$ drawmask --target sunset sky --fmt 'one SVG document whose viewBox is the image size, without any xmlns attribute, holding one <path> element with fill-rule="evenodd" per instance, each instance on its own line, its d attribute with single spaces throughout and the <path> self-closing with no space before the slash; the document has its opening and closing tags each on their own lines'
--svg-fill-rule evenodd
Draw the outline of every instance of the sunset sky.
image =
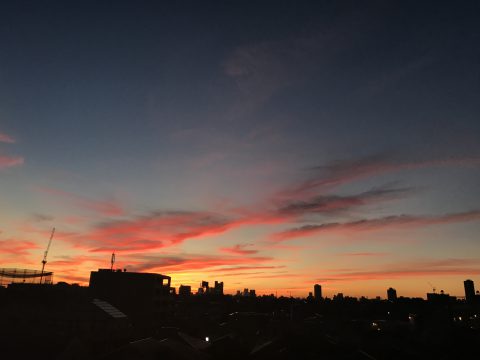
<svg viewBox="0 0 480 360">
<path fill-rule="evenodd" d="M 54 271 L 54 280 L 88 284 L 90 271 L 110 266 L 110 254 L 115 250 L 118 268 L 171 275 L 173 286 L 190 285 L 196 289 L 201 281 L 224 281 L 227 294 L 248 287 L 262 294 L 306 296 L 316 282 L 323 286 L 324 295 L 384 296 L 391 285 L 402 296 L 424 296 L 433 286 L 453 295 L 463 296 L 463 280 L 470 278 L 480 286 L 480 5 L 479 1 L 328 1 L 2 1 L 0 5 L 0 267 L 39 269 L 52 227 L 57 229 L 49 254 L 47 270 Z"/>
</svg>

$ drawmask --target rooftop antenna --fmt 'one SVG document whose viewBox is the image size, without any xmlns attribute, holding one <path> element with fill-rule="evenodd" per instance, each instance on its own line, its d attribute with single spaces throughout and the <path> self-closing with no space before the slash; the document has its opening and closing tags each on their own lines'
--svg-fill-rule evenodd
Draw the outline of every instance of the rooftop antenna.
<svg viewBox="0 0 480 360">
<path fill-rule="evenodd" d="M 115 254 L 116 253 L 112 252 L 111 259 L 111 271 L 113 271 L 113 267 L 115 262 Z"/>
<path fill-rule="evenodd" d="M 44 253 L 44 256 L 42 262 L 42 267 L 40 279 L 40 284 L 42 283 L 44 271 L 45 267 L 47 263 L 47 257 L 52 241 L 55 231 L 55 226 L 52 230 L 50 238 L 46 249 Z"/>
<path fill-rule="evenodd" d="M 434 295 L 436 292 L 436 288 L 432 283 L 428 282 L 428 283 L 432 288 Z"/>
</svg>

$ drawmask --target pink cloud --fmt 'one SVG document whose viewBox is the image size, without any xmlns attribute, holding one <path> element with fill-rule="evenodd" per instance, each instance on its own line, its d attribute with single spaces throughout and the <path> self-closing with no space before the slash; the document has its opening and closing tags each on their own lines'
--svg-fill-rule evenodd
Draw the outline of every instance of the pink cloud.
<svg viewBox="0 0 480 360">
<path fill-rule="evenodd" d="M 118 203 L 114 201 L 100 200 L 94 200 L 90 198 L 62 190 L 44 187 L 37 187 L 38 191 L 48 194 L 51 198 L 71 204 L 79 208 L 89 210 L 97 213 L 103 215 L 112 216 L 116 216 L 123 215 L 124 211 L 122 207 Z"/>
<path fill-rule="evenodd" d="M 14 143 L 16 142 L 14 138 L 11 136 L 4 133 L 0 133 L 0 142 L 9 143 Z"/>
<path fill-rule="evenodd" d="M 24 256 L 29 255 L 30 250 L 38 249 L 38 245 L 36 243 L 29 241 L 9 239 L 7 240 L 0 240 L 0 254 L 11 255 L 15 256 L 19 255 L 20 256 Z"/>
<path fill-rule="evenodd" d="M 0 155 L 0 170 L 6 168 L 17 166 L 24 164 L 24 159 L 23 157 L 15 156 L 4 155 Z"/>
<path fill-rule="evenodd" d="M 59 256 L 55 257 L 48 262 L 49 266 L 57 269 L 73 268 L 84 265 L 87 263 L 92 263 L 98 266 L 105 266 L 109 264 L 109 259 L 102 257 L 98 257 L 82 255 L 76 255 L 74 256 Z"/>
<path fill-rule="evenodd" d="M 152 271 L 175 272 L 186 272 L 202 270 L 205 271 L 226 271 L 225 266 L 242 267 L 246 266 L 251 269 L 259 266 L 258 264 L 268 263 L 274 260 L 270 257 L 262 257 L 258 256 L 252 257 L 239 257 L 199 255 L 170 255 L 168 256 L 160 256 L 156 257 L 148 256 L 134 258 L 137 264 L 132 267 L 136 271 Z M 220 270 L 215 270 L 219 267 L 223 268 Z"/>
<path fill-rule="evenodd" d="M 229 216 L 220 216 L 214 213 L 203 211 L 160 211 L 119 221 L 111 221 L 98 224 L 81 236 L 71 238 L 76 247 L 88 249 L 93 252 L 110 252 L 114 250 L 124 252 L 139 252 L 175 246 L 187 240 L 221 234 L 241 226 L 255 225 L 282 224 L 301 220 L 303 216 L 310 214 L 322 214 L 348 210 L 354 207 L 363 206 L 402 197 L 412 192 L 410 188 L 398 189 L 385 187 L 372 189 L 362 193 L 346 196 L 335 195 L 321 196 L 311 196 L 306 200 L 278 201 L 274 205 L 270 198 L 254 206 L 224 210 Z M 276 242 L 327 231 L 340 231 L 373 230 L 386 227 L 423 226 L 439 223 L 463 221 L 460 217 L 476 216 L 471 214 L 463 214 L 436 218 L 432 217 L 393 216 L 379 219 L 363 220 L 347 223 L 329 223 L 318 225 L 308 225 L 286 231 L 272 236 Z M 378 173 L 379 169 L 388 169 L 417 166 L 419 164 L 386 162 L 377 158 L 348 163 L 338 163 L 328 166 L 332 175 L 331 181 L 342 182 L 343 177 L 351 179 L 359 174 L 354 174 L 356 169 L 363 174 Z M 91 201 L 73 194 L 56 190 L 48 189 L 48 192 L 75 202 L 84 207 L 111 214 L 119 213 L 120 209 L 107 202 Z M 254 254 L 256 250 L 248 249 L 246 245 L 236 245 L 232 247 L 219 248 L 221 252 L 239 255 Z M 457 160 L 430 161 L 429 164 L 446 163 L 472 163 L 473 159 L 455 159 Z M 301 192 L 295 196 L 306 195 Z M 421 166 L 427 166 L 425 161 Z"/>
<path fill-rule="evenodd" d="M 204 212 L 169 211 L 155 212 L 142 216 L 134 217 L 126 220 L 108 221 L 98 224 L 85 233 L 70 239 L 77 247 L 88 249 L 93 252 L 109 252 L 113 251 L 124 252 L 136 252 L 162 248 L 177 245 L 188 239 L 200 238 L 225 232 L 234 224 L 230 219 L 212 213 Z"/>
<path fill-rule="evenodd" d="M 341 256 L 354 257 L 380 257 L 389 255 L 389 253 L 371 252 L 360 252 L 356 253 L 347 253 L 337 254 Z"/>
<path fill-rule="evenodd" d="M 241 226 L 257 224 L 270 224 L 282 221 L 287 217 L 274 214 L 245 213 L 242 215 L 236 214 L 236 217 L 228 217 L 209 212 L 199 211 L 158 211 L 142 216 L 134 217 L 124 220 L 107 221 L 96 225 L 85 233 L 68 239 L 77 247 L 87 249 L 93 252 L 109 252 L 113 251 L 126 252 L 136 252 L 171 247 L 190 239 L 197 239 L 217 235 Z M 223 251 L 240 254 L 252 254 L 256 251 L 240 247 Z"/>
</svg>

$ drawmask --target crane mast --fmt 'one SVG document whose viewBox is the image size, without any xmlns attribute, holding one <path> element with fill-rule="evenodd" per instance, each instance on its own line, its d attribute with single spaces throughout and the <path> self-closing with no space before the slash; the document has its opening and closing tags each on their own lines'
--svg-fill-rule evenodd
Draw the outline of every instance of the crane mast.
<svg viewBox="0 0 480 360">
<path fill-rule="evenodd" d="M 44 271 L 45 267 L 47 263 L 47 257 L 52 241 L 55 231 L 55 226 L 52 230 L 50 238 L 46 249 L 44 253 L 44 256 L 42 262 L 42 267 L 40 279 L 40 284 L 42 283 Z"/>
</svg>

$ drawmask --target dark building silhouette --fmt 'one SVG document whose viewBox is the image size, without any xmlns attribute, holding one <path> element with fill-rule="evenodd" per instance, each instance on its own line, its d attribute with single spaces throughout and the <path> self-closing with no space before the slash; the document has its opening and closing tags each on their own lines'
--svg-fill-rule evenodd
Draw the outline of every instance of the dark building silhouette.
<svg viewBox="0 0 480 360">
<path fill-rule="evenodd" d="M 208 294 L 210 290 L 209 286 L 209 282 L 207 281 L 203 281 L 203 279 L 198 290 L 197 294 Z"/>
<path fill-rule="evenodd" d="M 170 293 L 171 277 L 154 273 L 144 273 L 128 272 L 120 270 L 100 269 L 97 271 L 92 271 L 90 277 L 89 290 L 92 296 L 101 300 L 107 301 L 128 315 L 133 314 L 138 314 L 147 312 L 158 313 L 165 311 L 165 300 Z"/>
<path fill-rule="evenodd" d="M 315 284 L 314 287 L 314 297 L 317 301 L 318 300 L 322 299 L 322 290 L 321 285 L 317 284 Z"/>
<path fill-rule="evenodd" d="M 435 304 L 447 304 L 452 303 L 456 301 L 456 297 L 450 295 L 445 293 L 444 292 L 442 289 L 440 293 L 427 293 L 427 300 L 432 303 Z"/>
<path fill-rule="evenodd" d="M 214 294 L 219 295 L 223 295 L 223 291 L 224 283 L 222 282 L 215 281 L 214 288 Z"/>
<path fill-rule="evenodd" d="M 210 287 L 208 281 L 202 281 L 198 290 L 197 294 L 200 295 L 204 294 L 207 295 L 223 295 L 224 283 L 219 281 L 215 281 L 213 287 Z"/>
<path fill-rule="evenodd" d="M 178 294 L 180 295 L 178 296 L 190 296 L 191 294 L 191 286 L 185 285 L 180 285 Z"/>
<path fill-rule="evenodd" d="M 397 300 L 397 294 L 396 290 L 390 287 L 387 291 L 387 299 L 392 302 Z"/>
<path fill-rule="evenodd" d="M 465 297 L 467 302 L 469 303 L 473 303 L 475 300 L 475 292 L 474 283 L 472 280 L 468 279 L 464 281 Z"/>
</svg>

